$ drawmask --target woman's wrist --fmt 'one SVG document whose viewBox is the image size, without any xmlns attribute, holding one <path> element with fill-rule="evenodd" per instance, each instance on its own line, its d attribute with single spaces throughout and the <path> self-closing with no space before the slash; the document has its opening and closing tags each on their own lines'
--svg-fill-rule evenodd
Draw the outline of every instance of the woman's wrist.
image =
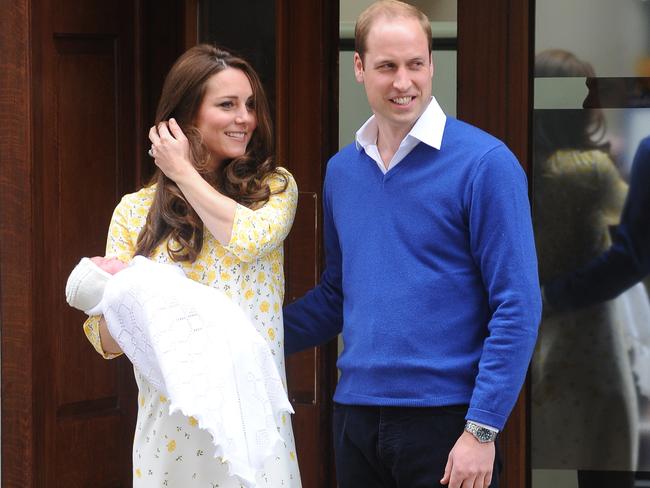
<svg viewBox="0 0 650 488">
<path fill-rule="evenodd" d="M 193 179 L 197 177 L 201 178 L 201 176 L 193 165 L 187 159 L 183 158 L 179 163 L 174 166 L 175 171 L 167 173 L 165 173 L 170 179 L 180 186 L 190 184 Z"/>
<path fill-rule="evenodd" d="M 99 329 L 101 346 L 104 352 L 111 354 L 121 354 L 122 351 L 119 345 L 112 336 L 109 331 L 105 318 L 102 316 L 99 322 Z"/>
<path fill-rule="evenodd" d="M 199 173 L 194 166 L 187 162 L 187 165 L 184 164 L 174 175 L 174 177 L 170 177 L 181 189 L 185 188 L 189 188 L 200 184 L 206 180 L 202 177 Z"/>
</svg>

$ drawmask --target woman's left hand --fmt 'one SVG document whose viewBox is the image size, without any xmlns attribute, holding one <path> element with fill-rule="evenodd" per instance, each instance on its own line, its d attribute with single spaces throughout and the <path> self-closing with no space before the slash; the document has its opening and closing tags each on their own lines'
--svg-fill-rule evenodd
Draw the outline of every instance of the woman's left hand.
<svg viewBox="0 0 650 488">
<path fill-rule="evenodd" d="M 150 154 L 154 157 L 155 163 L 162 172 L 172 180 L 178 183 L 178 179 L 188 172 L 195 171 L 194 167 L 190 161 L 190 152 L 189 141 L 178 124 L 172 117 L 168 122 L 164 121 L 155 126 L 151 127 L 149 134 L 149 138 L 152 144 Z"/>
</svg>

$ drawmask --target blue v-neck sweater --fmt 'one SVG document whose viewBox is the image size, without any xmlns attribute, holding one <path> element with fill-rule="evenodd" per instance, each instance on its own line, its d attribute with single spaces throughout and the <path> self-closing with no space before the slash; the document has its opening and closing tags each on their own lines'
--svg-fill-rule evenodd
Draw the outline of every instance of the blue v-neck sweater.
<svg viewBox="0 0 650 488">
<path fill-rule="evenodd" d="M 353 144 L 340 151 L 328 164 L 323 196 L 326 269 L 319 285 L 304 297 L 285 308 L 285 346 L 288 353 L 327 341 L 342 330 L 344 349 L 337 363 L 341 373 L 334 399 L 340 403 L 358 405 L 399 406 L 439 406 L 469 403 L 467 418 L 502 429 L 522 385 L 535 343 L 541 308 L 536 259 L 525 175 L 512 153 L 497 139 L 467 124 L 448 117 L 440 151 L 421 142 L 406 158 L 384 175 L 373 160 Z"/>
</svg>

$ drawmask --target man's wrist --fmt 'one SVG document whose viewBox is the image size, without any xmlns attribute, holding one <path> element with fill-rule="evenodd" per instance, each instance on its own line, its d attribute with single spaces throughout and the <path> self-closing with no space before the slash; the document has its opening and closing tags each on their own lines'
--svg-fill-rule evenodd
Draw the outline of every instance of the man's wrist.
<svg viewBox="0 0 650 488">
<path fill-rule="evenodd" d="M 498 434 L 499 433 L 499 429 L 490 425 L 479 422 L 478 421 L 470 420 L 472 422 L 478 425 L 478 426 L 486 428 Z"/>
<path fill-rule="evenodd" d="M 494 442 L 497 436 L 498 430 L 488 426 L 469 420 L 465 424 L 464 430 L 470 434 L 480 443 L 485 443 Z"/>
</svg>

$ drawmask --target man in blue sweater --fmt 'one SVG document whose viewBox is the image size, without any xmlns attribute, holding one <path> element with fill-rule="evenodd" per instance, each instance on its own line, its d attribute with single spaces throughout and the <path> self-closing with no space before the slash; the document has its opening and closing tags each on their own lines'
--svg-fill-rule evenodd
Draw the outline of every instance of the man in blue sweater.
<svg viewBox="0 0 650 488">
<path fill-rule="evenodd" d="M 498 486 L 494 439 L 508 417 L 523 382 L 536 339 L 541 306 L 526 178 L 516 159 L 502 142 L 473 127 L 446 116 L 430 93 L 433 73 L 430 24 L 426 16 L 414 7 L 394 0 L 386 0 L 373 4 L 361 14 L 356 25 L 354 67 L 357 80 L 363 84 L 374 115 L 357 132 L 356 142 L 341 150 L 328 164 L 323 193 L 326 268 L 319 285 L 304 297 L 285 308 L 285 347 L 288 353 L 323 343 L 342 332 L 344 349 L 337 363 L 341 374 L 335 395 L 334 436 L 338 484 L 340 488 L 409 487 L 485 488 Z"/>
</svg>

